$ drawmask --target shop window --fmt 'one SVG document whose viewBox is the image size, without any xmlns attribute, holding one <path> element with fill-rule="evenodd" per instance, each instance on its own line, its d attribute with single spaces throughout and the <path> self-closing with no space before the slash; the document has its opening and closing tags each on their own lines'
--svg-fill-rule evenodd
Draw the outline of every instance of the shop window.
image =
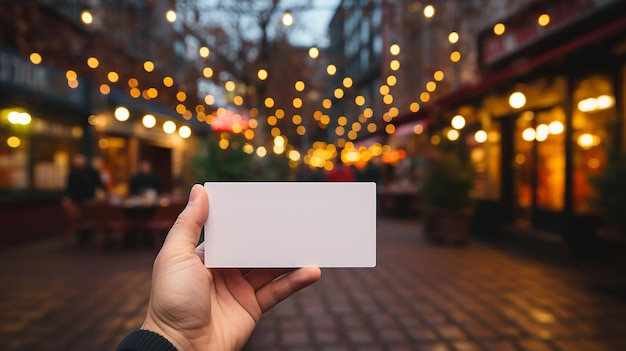
<svg viewBox="0 0 626 351">
<path fill-rule="evenodd" d="M 0 191 L 62 191 L 65 187 L 66 179 L 69 169 L 69 160 L 72 154 L 78 151 L 79 141 L 82 136 L 82 131 L 80 127 L 49 120 L 40 116 L 31 116 L 25 109 L 12 107 L 0 109 Z M 22 116 L 16 117 L 16 113 Z"/>
<path fill-rule="evenodd" d="M 576 81 L 573 96 L 572 118 L 573 138 L 573 208 L 576 213 L 588 213 L 593 211 L 592 200 L 595 193 L 590 183 L 590 178 L 602 172 L 606 162 L 607 156 L 613 146 L 618 128 L 618 120 L 615 108 L 615 98 L 611 81 L 608 76 L 600 75 L 592 75 Z"/>
<path fill-rule="evenodd" d="M 533 180 L 534 160 L 533 144 L 535 137 L 535 132 L 534 123 L 535 113 L 531 111 L 527 111 L 519 115 L 515 122 L 514 141 L 513 170 L 513 181 L 515 205 L 514 208 L 514 216 L 516 220 L 529 223 L 532 215 L 531 210 L 533 198 Z"/>
<path fill-rule="evenodd" d="M 536 113 L 535 134 L 535 141 L 537 145 L 537 184 L 536 195 L 537 207 L 553 211 L 562 211 L 564 207 L 565 169 L 565 139 L 564 135 L 565 121 L 565 111 L 560 107 L 556 107 L 550 110 L 542 111 Z"/>
</svg>

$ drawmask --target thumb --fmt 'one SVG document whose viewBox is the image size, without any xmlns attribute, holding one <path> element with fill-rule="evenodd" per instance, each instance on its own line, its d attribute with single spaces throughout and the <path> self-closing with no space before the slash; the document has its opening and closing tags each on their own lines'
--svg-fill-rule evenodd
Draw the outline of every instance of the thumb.
<svg viewBox="0 0 626 351">
<path fill-rule="evenodd" d="M 208 211 L 209 207 L 207 194 L 202 185 L 196 184 L 191 188 L 189 199 L 185 209 L 179 215 L 169 232 L 164 243 L 162 250 L 181 250 L 193 252 L 198 242 L 202 228 L 208 217 Z"/>
</svg>

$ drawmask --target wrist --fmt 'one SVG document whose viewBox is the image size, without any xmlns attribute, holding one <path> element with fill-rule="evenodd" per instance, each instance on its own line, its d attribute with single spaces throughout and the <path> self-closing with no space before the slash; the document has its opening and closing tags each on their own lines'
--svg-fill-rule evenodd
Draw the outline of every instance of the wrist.
<svg viewBox="0 0 626 351">
<path fill-rule="evenodd" d="M 192 350 L 191 344 L 187 341 L 185 337 L 183 336 L 173 328 L 163 324 L 164 323 L 159 323 L 148 317 L 147 317 L 140 329 L 152 332 L 158 334 L 169 341 L 178 351 L 188 350 Z"/>
</svg>

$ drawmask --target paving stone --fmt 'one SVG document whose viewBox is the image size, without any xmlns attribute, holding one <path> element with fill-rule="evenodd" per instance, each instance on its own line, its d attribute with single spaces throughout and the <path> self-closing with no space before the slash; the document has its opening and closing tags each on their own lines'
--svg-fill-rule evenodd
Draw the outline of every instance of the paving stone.
<svg viewBox="0 0 626 351">
<path fill-rule="evenodd" d="M 626 350 L 626 302 L 614 286 L 625 286 L 626 278 L 603 267 L 588 267 L 584 264 L 566 265 L 533 260 L 477 242 L 463 248 L 432 245 L 421 238 L 419 221 L 378 219 L 377 267 L 372 269 L 324 269 L 321 281 L 277 306 L 263 317 L 244 350 L 350 351 L 354 350 L 503 351 L 589 351 Z M 134 249 L 121 253 L 97 251 L 92 248 L 63 249 L 57 239 L 46 242 L 0 250 L 0 264 L 11 269 L 0 271 L 0 280 L 12 283 L 0 290 L 0 350 L 32 351 L 45 350 L 112 350 L 127 333 L 141 326 L 147 306 L 154 252 Z"/>
</svg>

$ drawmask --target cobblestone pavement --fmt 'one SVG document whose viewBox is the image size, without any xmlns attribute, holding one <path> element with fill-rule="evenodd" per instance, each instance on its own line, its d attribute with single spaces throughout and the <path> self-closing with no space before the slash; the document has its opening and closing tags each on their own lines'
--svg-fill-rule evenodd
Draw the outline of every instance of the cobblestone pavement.
<svg viewBox="0 0 626 351">
<path fill-rule="evenodd" d="M 543 350 L 626 350 L 626 304 L 624 278 L 600 266 L 582 268 L 569 265 L 544 263 L 478 243 L 463 247 L 440 247 L 424 242 L 420 235 L 421 223 L 412 221 L 378 220 L 378 266 L 373 269 L 324 269 L 321 281 L 284 302 L 265 315 L 246 347 L 246 351 L 267 350 L 423 350 L 442 351 L 499 350 L 504 351 Z M 141 325 L 148 299 L 151 267 L 155 252 L 151 250 L 129 249 L 124 252 L 98 252 L 88 247 L 65 249 L 56 240 L 37 244 L 0 250 L 2 288 L 0 292 L 0 350 L 113 350 L 125 334 Z"/>
</svg>

